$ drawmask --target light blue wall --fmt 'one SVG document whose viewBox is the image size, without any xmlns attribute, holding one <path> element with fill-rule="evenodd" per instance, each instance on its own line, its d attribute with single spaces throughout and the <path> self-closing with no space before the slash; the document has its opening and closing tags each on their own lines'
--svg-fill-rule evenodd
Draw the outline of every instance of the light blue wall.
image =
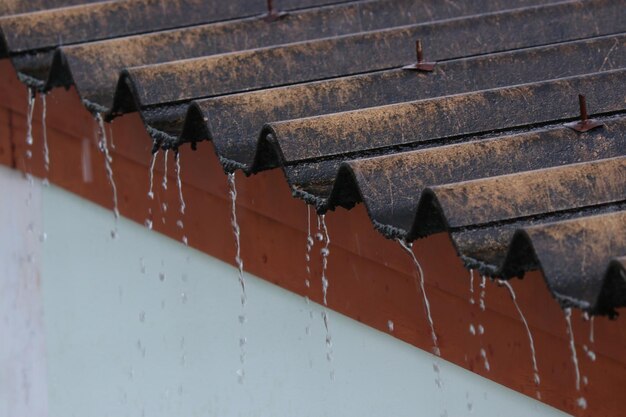
<svg viewBox="0 0 626 417">
<path fill-rule="evenodd" d="M 235 268 L 121 218 L 117 240 L 110 237 L 113 220 L 112 213 L 53 187 L 43 189 L 43 223 L 48 237 L 43 246 L 42 286 L 50 417 L 188 416 L 361 417 L 444 416 L 557 416 L 562 414 L 555 410 L 334 312 L 330 313 L 334 360 L 329 364 L 320 305 L 309 305 L 300 297 L 247 274 L 248 293 L 247 322 L 240 327 L 240 289 Z M 244 382 L 240 385 L 236 372 L 240 367 L 239 339 L 242 333 L 247 337 Z M 434 362 L 441 368 L 442 390 L 435 385 Z M 335 380 L 331 381 L 329 371 L 334 370 Z M 228 238 L 224 245 L 234 245 Z"/>
</svg>

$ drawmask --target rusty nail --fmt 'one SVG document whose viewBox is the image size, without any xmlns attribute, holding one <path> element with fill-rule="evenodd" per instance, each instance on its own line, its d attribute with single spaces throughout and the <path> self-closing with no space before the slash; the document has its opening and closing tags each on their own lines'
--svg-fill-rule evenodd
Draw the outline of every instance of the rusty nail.
<svg viewBox="0 0 626 417">
<path fill-rule="evenodd" d="M 423 49 L 422 45 L 421 40 L 417 39 L 416 42 L 416 53 L 417 63 L 405 66 L 401 69 L 408 70 L 427 72 L 432 72 L 436 64 L 435 62 L 424 62 L 423 53 Z"/>
<path fill-rule="evenodd" d="M 587 111 L 586 99 L 584 95 L 580 94 L 579 95 L 580 120 L 575 122 L 567 123 L 566 122 L 565 126 L 571 129 L 582 133 L 603 126 L 603 124 L 593 119 L 589 119 Z"/>
<path fill-rule="evenodd" d="M 273 5 L 273 1 L 271 0 L 267 0 L 267 13 L 265 16 L 265 20 L 268 22 L 272 22 L 280 19 L 286 16 L 288 14 L 285 12 L 280 12 L 276 11 Z"/>
</svg>

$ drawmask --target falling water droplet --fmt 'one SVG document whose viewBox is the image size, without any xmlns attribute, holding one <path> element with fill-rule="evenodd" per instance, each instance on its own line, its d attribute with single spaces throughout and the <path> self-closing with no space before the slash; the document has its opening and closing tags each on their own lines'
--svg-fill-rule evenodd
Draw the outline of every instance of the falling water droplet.
<svg viewBox="0 0 626 417">
<path fill-rule="evenodd" d="M 305 255 L 306 277 L 304 281 L 305 287 L 308 290 L 311 286 L 310 280 L 311 278 L 311 255 L 313 247 L 314 247 L 315 241 L 312 235 L 311 226 L 311 206 L 307 204 L 307 229 L 306 248 Z M 305 301 L 309 309 L 309 318 L 311 319 L 312 315 L 312 311 L 310 307 L 310 300 L 308 295 L 305 295 Z M 311 320 L 305 325 L 305 334 L 310 336 L 310 330 Z"/>
<path fill-rule="evenodd" d="M 332 366 L 333 356 L 333 347 L 332 336 L 330 332 L 330 325 L 329 321 L 330 321 L 328 313 L 325 309 L 321 313 L 326 333 L 325 337 L 326 349 L 327 349 L 326 354 L 326 358 L 328 363 Z M 330 373 L 330 379 L 334 381 L 334 369 L 331 368 Z"/>
<path fill-rule="evenodd" d="M 147 219 L 144 221 L 144 225 L 150 230 L 152 230 L 153 226 L 153 221 L 149 219 Z"/>
<path fill-rule="evenodd" d="M 575 370 L 575 375 L 576 377 L 575 382 L 576 390 L 580 392 L 580 381 L 581 377 L 580 372 L 578 359 L 575 344 L 574 335 L 571 322 L 571 308 L 565 308 L 564 310 L 565 318 L 567 325 L 566 329 L 569 336 L 569 344 L 571 352 L 571 357 Z"/>
<path fill-rule="evenodd" d="M 387 323 L 387 327 L 389 331 L 390 332 L 394 332 L 394 322 L 392 320 L 388 320 Z"/>
<path fill-rule="evenodd" d="M 475 304 L 474 295 L 474 270 L 472 269 L 470 269 L 470 296 L 469 301 L 471 305 Z"/>
<path fill-rule="evenodd" d="M 27 126 L 26 139 L 26 143 L 29 147 L 33 145 L 33 118 L 35 105 L 35 101 L 36 93 L 34 89 L 30 88 L 28 90 L 28 96 L 27 119 Z"/>
<path fill-rule="evenodd" d="M 486 307 L 485 301 L 486 283 L 486 277 L 485 275 L 481 275 L 481 279 L 480 288 L 481 288 L 479 296 L 479 307 L 481 311 L 485 311 Z"/>
<path fill-rule="evenodd" d="M 245 278 L 243 273 L 244 269 L 244 265 L 241 256 L 241 244 L 240 240 L 241 232 L 238 222 L 236 209 L 237 193 L 235 173 L 229 173 L 228 175 L 229 193 L 231 201 L 231 224 L 235 241 L 235 250 L 236 248 L 235 260 L 238 271 L 238 278 L 241 289 L 240 297 L 241 305 L 241 313 L 239 317 L 240 324 L 242 328 L 242 338 L 244 338 L 243 333 L 243 327 L 246 321 L 246 317 L 245 310 L 247 298 Z M 244 346 L 240 345 L 240 357 L 242 368 L 237 371 L 239 383 L 243 383 L 245 375 L 243 367 L 245 363 L 245 351 Z"/>
<path fill-rule="evenodd" d="M 243 384 L 245 375 L 244 369 L 241 368 L 236 371 L 236 375 L 238 376 L 238 382 L 241 384 Z"/>
<path fill-rule="evenodd" d="M 472 335 L 476 335 L 476 331 L 474 325 L 472 324 L 470 324 L 469 329 L 470 334 Z"/>
<path fill-rule="evenodd" d="M 590 349 L 587 345 L 583 345 L 583 350 L 586 354 L 589 359 L 593 362 L 596 360 L 596 355 L 594 351 Z"/>
<path fill-rule="evenodd" d="M 308 282 L 308 278 L 310 278 L 311 272 L 310 268 L 311 254 L 315 241 L 312 235 L 311 228 L 311 207 L 307 204 L 307 229 L 306 250 L 305 254 L 306 266 L 306 271 L 308 277 L 306 281 Z"/>
<path fill-rule="evenodd" d="M 182 304 L 186 304 L 188 300 L 188 297 L 186 293 L 184 292 L 182 292 L 181 295 L 181 300 Z"/>
<path fill-rule="evenodd" d="M 530 328 L 526 319 L 517 301 L 516 294 L 513 289 L 509 282 L 504 280 L 497 280 L 498 284 L 505 287 L 508 291 L 516 309 L 525 327 L 529 341 L 533 370 L 533 378 L 535 385 L 540 386 L 540 378 L 536 356 L 536 352 L 535 348 L 534 341 Z"/>
<path fill-rule="evenodd" d="M 154 183 L 154 172 L 156 160 L 158 154 L 158 150 L 152 154 L 152 156 L 150 164 L 149 181 L 149 185 L 148 198 L 152 200 L 154 199 L 153 185 Z"/>
<path fill-rule="evenodd" d="M 237 217 L 236 208 L 237 192 L 235 178 L 235 173 L 228 173 L 228 181 L 230 189 L 231 207 L 231 224 L 235 240 L 236 248 L 236 254 L 235 259 L 238 269 L 238 276 L 241 289 L 241 296 L 242 308 L 245 304 L 246 298 L 246 290 L 245 281 L 243 273 L 244 265 L 241 257 L 240 234 L 240 228 Z"/>
<path fill-rule="evenodd" d="M 162 282 L 164 282 L 166 278 L 166 274 L 164 272 L 160 272 L 159 275 L 159 280 Z"/>
<path fill-rule="evenodd" d="M 142 310 L 139 314 L 139 319 L 141 323 L 145 322 L 146 313 L 143 311 Z"/>
<path fill-rule="evenodd" d="M 43 148 L 44 166 L 46 173 L 48 173 L 50 164 L 49 151 L 47 133 L 47 125 L 46 121 L 47 115 L 47 111 L 46 94 L 41 94 L 42 110 L 42 121 L 41 119 L 42 127 Z M 47 177 L 45 180 L 47 181 Z"/>
<path fill-rule="evenodd" d="M 140 259 L 140 271 L 142 274 L 146 274 L 146 266 L 144 262 L 144 258 L 142 256 Z"/>
<path fill-rule="evenodd" d="M 490 365 L 487 356 L 486 350 L 483 348 L 480 349 L 480 354 L 484 361 L 484 366 L 487 371 L 490 371 Z"/>
<path fill-rule="evenodd" d="M 113 211 L 116 223 L 115 227 L 111 232 L 112 239 L 117 237 L 117 224 L 120 214 L 118 208 L 117 186 L 114 180 L 112 166 L 113 161 L 108 149 L 106 131 L 104 125 L 104 121 L 101 114 L 97 112 L 95 118 L 99 128 L 99 147 L 104 155 L 106 173 L 113 192 Z"/>
<path fill-rule="evenodd" d="M 584 410 L 587 409 L 587 402 L 585 398 L 583 397 L 579 397 L 577 400 L 577 404 L 580 408 Z"/>
<path fill-rule="evenodd" d="M 183 196 L 181 176 L 181 171 L 180 154 L 177 150 L 175 156 L 176 167 L 177 185 L 179 194 L 180 208 L 180 214 L 183 215 L 185 214 L 186 204 Z"/>
<path fill-rule="evenodd" d="M 184 224 L 183 224 L 182 220 L 177 220 L 176 224 L 178 228 L 182 229 L 184 228 Z"/>
<path fill-rule="evenodd" d="M 478 334 L 483 335 L 485 332 L 485 330 L 482 324 L 479 324 L 478 327 Z"/>
<path fill-rule="evenodd" d="M 440 356 L 440 350 L 438 344 L 438 339 L 435 330 L 430 308 L 430 305 L 427 294 L 425 290 L 425 279 L 423 270 L 412 249 L 412 244 L 401 239 L 397 239 L 402 248 L 407 252 L 413 261 L 415 267 L 418 274 L 418 280 L 422 295 L 428 321 L 430 326 L 433 345 L 433 353 L 438 356 Z"/>
<path fill-rule="evenodd" d="M 162 188 L 167 191 L 168 183 L 168 150 L 164 150 L 164 170 L 162 182 Z"/>
<path fill-rule="evenodd" d="M 328 263 L 328 257 L 330 253 L 329 247 L 330 243 L 330 238 L 328 233 L 328 229 L 326 225 L 325 219 L 325 215 L 318 215 L 318 221 L 324 234 L 324 247 L 320 251 L 322 258 L 322 276 L 321 280 L 322 282 L 323 302 L 326 307 L 327 303 L 327 296 L 329 285 L 328 279 L 326 275 Z"/>
<path fill-rule="evenodd" d="M 42 232 L 39 238 L 40 242 L 45 242 L 47 239 L 47 234 L 46 232 Z"/>
</svg>

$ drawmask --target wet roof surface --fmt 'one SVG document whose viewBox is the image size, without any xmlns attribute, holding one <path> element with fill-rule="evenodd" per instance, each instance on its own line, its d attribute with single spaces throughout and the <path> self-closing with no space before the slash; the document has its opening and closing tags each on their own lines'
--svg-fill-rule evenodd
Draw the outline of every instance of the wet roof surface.
<svg viewBox="0 0 626 417">
<path fill-rule="evenodd" d="M 364 202 L 375 227 L 388 238 L 417 239 L 446 230 L 466 265 L 490 276 L 513 277 L 535 268 L 543 270 L 550 292 L 564 306 L 575 306 L 597 314 L 611 314 L 626 303 L 626 0 L 477 0 L 456 2 L 399 0 L 342 1 L 322 0 L 276 0 L 270 19 L 265 1 L 147 0 L 94 1 L 78 0 L 1 1 L 0 6 L 0 57 L 10 57 L 23 82 L 41 91 L 74 85 L 88 109 L 112 119 L 124 113 L 139 111 L 158 150 L 211 139 L 226 172 L 242 169 L 247 175 L 271 168 L 282 168 L 295 196 L 315 205 L 319 213 Z M 581 133 L 563 125 L 580 118 L 579 93 L 585 96 L 589 114 L 604 126 Z M 426 61 L 437 62 L 432 73 L 401 69 L 416 62 L 416 42 L 419 38 Z"/>
</svg>

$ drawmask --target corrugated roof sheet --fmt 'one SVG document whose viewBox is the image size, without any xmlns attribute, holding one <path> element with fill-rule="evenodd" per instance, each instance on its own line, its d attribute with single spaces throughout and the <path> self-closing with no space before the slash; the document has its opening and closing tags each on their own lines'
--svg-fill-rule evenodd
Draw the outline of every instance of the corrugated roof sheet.
<svg viewBox="0 0 626 417">
<path fill-rule="evenodd" d="M 348 1 L 300 0 L 275 1 L 276 10 L 289 12 L 280 19 L 268 19 L 264 1 L 146 0 L 107 1 L 65 0 L 21 2 L 0 0 L 1 55 L 11 58 L 23 82 L 41 91 L 74 85 L 89 110 L 113 118 L 128 112 L 139 111 L 158 150 L 211 139 L 226 171 L 241 169 L 248 174 L 280 166 L 295 194 L 322 212 L 363 202 L 376 228 L 389 238 L 415 239 L 446 230 L 466 265 L 489 275 L 509 278 L 539 267 L 544 273 L 549 289 L 563 306 L 575 306 L 597 314 L 611 314 L 626 301 L 626 0 L 486 0 L 457 2 L 393 0 Z M 590 112 L 604 126 L 582 134 L 563 125 L 579 116 L 578 95 L 585 95 Z M 406 71 L 401 68 L 416 61 L 415 44 L 419 38 L 428 61 L 438 61 L 433 72 Z"/>
</svg>

